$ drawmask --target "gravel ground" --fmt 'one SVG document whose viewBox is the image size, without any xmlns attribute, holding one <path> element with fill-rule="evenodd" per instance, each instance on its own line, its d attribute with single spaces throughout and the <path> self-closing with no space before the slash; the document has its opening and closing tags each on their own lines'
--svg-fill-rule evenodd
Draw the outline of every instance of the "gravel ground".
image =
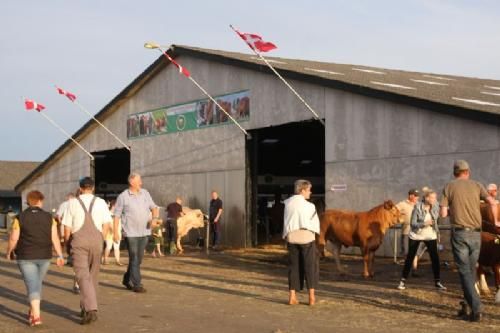
<svg viewBox="0 0 500 333">
<path fill-rule="evenodd" d="M 349 273 L 342 277 L 336 270 L 333 261 L 329 258 L 321 262 L 321 281 L 317 296 L 317 305 L 308 307 L 306 292 L 299 293 L 300 305 L 287 306 L 286 252 L 279 246 L 265 249 L 228 250 L 213 252 L 208 255 L 199 250 L 187 247 L 186 255 L 158 258 L 146 257 L 142 267 L 144 283 L 148 293 L 136 294 L 123 288 L 119 282 L 126 266 L 106 265 L 101 269 L 99 296 L 99 321 L 89 326 L 79 326 L 79 297 L 71 292 L 73 271 L 70 267 L 58 268 L 53 264 L 44 283 L 42 307 L 43 327 L 36 328 L 36 332 L 121 332 L 264 332 L 402 332 L 500 332 L 500 306 L 494 304 L 492 297 L 484 299 L 484 320 L 480 323 L 471 323 L 456 319 L 455 315 L 461 296 L 457 273 L 451 268 L 443 268 L 443 283 L 449 288 L 445 293 L 434 290 L 429 261 L 423 262 L 420 269 L 422 276 L 408 280 L 408 289 L 402 292 L 396 289 L 402 266 L 393 264 L 391 259 L 375 258 L 376 277 L 367 281 L 361 277 L 362 262 L 359 256 L 342 256 Z M 34 331 L 26 325 L 27 304 L 24 285 L 16 264 L 0 259 L 0 333 Z M 3 236 L 0 245 L 0 255 L 4 258 L 6 242 Z M 126 252 L 122 250 L 123 261 L 127 263 Z"/>
</svg>

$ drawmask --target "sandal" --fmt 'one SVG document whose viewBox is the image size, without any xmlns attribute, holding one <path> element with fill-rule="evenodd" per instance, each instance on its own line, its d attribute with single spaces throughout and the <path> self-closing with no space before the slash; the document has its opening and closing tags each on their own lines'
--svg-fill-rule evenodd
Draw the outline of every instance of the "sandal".
<svg viewBox="0 0 500 333">
<path fill-rule="evenodd" d="M 41 318 L 39 316 L 38 318 L 30 317 L 30 323 L 29 323 L 31 327 L 36 326 L 38 326 L 42 324 Z"/>
</svg>

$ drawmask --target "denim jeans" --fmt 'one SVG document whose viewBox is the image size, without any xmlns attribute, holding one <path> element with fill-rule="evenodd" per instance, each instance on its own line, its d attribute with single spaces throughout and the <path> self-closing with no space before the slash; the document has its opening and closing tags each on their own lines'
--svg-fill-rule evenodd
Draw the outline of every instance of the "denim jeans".
<svg viewBox="0 0 500 333">
<path fill-rule="evenodd" d="M 215 223 L 216 222 L 211 222 L 210 225 L 212 236 L 212 245 L 214 246 L 219 245 L 219 235 L 220 237 L 219 228 L 219 222 Z"/>
<path fill-rule="evenodd" d="M 123 278 L 123 283 L 128 284 L 132 283 L 133 286 L 136 287 L 142 286 L 141 281 L 141 276 L 140 267 L 144 254 L 145 249 L 148 242 L 148 236 L 141 237 L 126 237 L 129 257 L 129 261 L 127 271 Z"/>
<path fill-rule="evenodd" d="M 29 301 L 37 300 L 41 300 L 42 283 L 50 265 L 50 259 L 35 259 L 33 260 L 18 260 L 17 262 L 27 289 L 28 297 Z"/>
<path fill-rule="evenodd" d="M 480 232 L 461 230 L 454 230 L 451 237 L 451 241 L 454 259 L 458 270 L 465 300 L 475 314 L 481 312 L 481 303 L 480 298 L 475 289 L 476 266 L 479 256 L 481 244 L 481 239 Z"/>
</svg>

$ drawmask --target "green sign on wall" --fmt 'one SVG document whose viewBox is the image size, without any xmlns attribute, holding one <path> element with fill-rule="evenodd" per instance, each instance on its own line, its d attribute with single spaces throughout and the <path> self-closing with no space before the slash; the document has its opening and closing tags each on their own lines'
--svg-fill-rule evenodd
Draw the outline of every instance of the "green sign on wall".
<svg viewBox="0 0 500 333">
<path fill-rule="evenodd" d="M 170 106 L 148 111 L 130 115 L 127 120 L 127 138 L 138 138 L 189 130 L 227 124 L 233 124 L 227 115 L 223 112 L 209 99 L 204 99 L 186 103 Z M 214 97 L 218 104 L 235 119 L 239 122 L 248 120 L 250 115 L 249 94 L 249 90 Z"/>
</svg>

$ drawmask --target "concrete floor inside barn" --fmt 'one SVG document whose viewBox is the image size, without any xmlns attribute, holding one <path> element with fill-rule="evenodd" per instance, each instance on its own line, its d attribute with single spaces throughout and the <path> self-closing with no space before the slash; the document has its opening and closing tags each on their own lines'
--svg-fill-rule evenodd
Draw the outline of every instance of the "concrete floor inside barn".
<svg viewBox="0 0 500 333">
<path fill-rule="evenodd" d="M 113 264 L 103 266 L 100 276 L 99 303 L 99 321 L 89 326 L 79 326 L 79 297 L 71 292 L 73 274 L 71 267 L 58 268 L 52 265 L 46 278 L 43 291 L 42 313 L 43 325 L 37 332 L 213 332 L 221 333 L 232 332 L 385 332 L 489 332 L 500 331 L 500 305 L 495 305 L 492 297 L 484 299 L 484 320 L 479 324 L 456 320 L 455 314 L 461 297 L 457 273 L 443 266 L 443 283 L 449 288 L 445 293 L 434 290 L 429 261 L 422 263 L 421 277 L 409 279 L 408 289 L 402 292 L 396 289 L 402 266 L 393 264 L 391 259 L 376 258 L 374 279 L 366 280 L 361 277 L 362 262 L 359 256 L 343 256 L 343 261 L 350 273 L 345 277 L 339 276 L 330 257 L 321 263 L 320 288 L 317 292 L 317 305 L 309 308 L 305 291 L 299 294 L 301 305 L 287 306 L 286 252 L 281 248 L 275 247 L 267 249 L 229 250 L 212 253 L 208 256 L 198 250 L 187 248 L 186 254 L 155 259 L 146 255 L 142 268 L 144 283 L 148 293 L 138 294 L 125 290 L 119 283 L 126 266 L 119 267 Z M 9 262 L 4 259 L 6 247 L 5 233 L 0 235 L 0 333 L 34 331 L 26 325 L 27 306 L 24 285 L 15 262 Z M 127 262 L 126 251 L 122 251 L 123 262 Z"/>
</svg>

